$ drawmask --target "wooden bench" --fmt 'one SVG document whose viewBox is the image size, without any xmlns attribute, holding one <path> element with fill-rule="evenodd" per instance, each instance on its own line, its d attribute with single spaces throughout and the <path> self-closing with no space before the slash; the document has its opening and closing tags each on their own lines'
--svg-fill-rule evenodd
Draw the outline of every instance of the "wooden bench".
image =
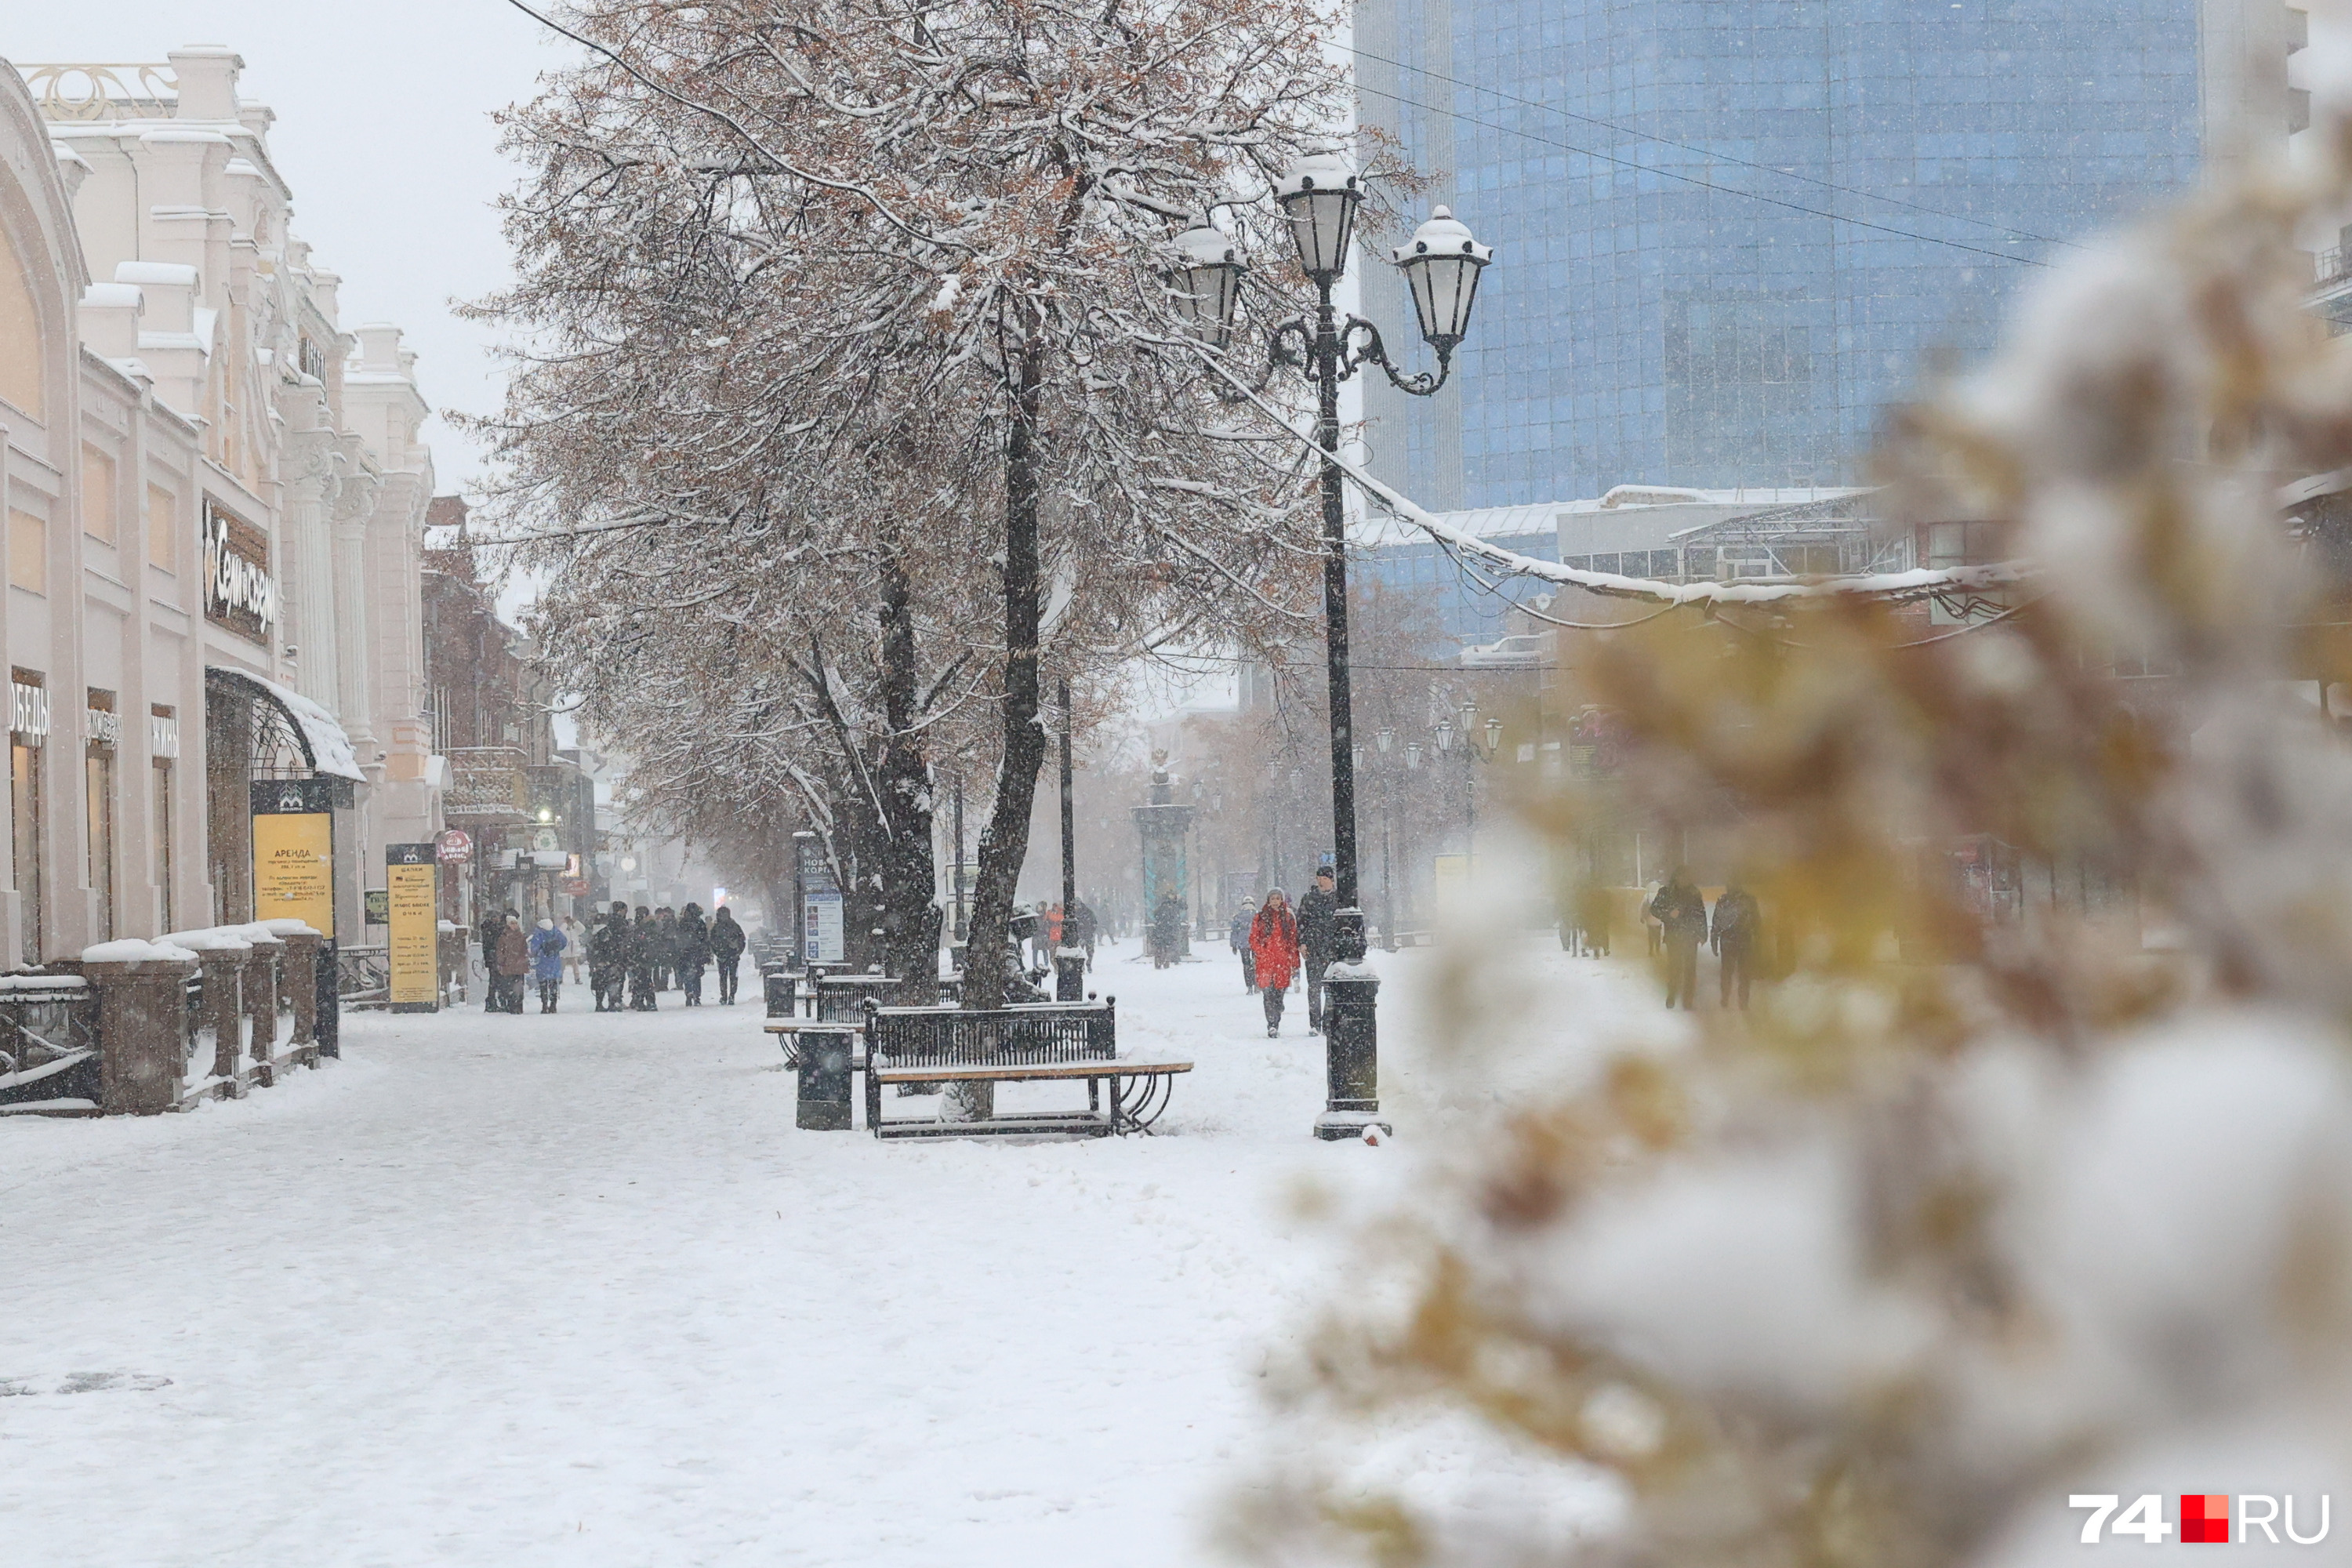
<svg viewBox="0 0 2352 1568">
<path fill-rule="evenodd" d="M 982 1010 L 942 1007 L 870 1008 L 866 1017 L 866 1109 L 869 1127 L 877 1138 L 995 1135 L 1047 1132 L 1096 1136 L 1147 1131 L 1166 1106 L 1175 1075 L 1192 1070 L 1190 1060 L 1118 1058 L 1116 1050 L 1116 1001 L 1032 1004 Z M 885 1118 L 882 1110 L 882 1086 L 1012 1081 L 1083 1081 L 1088 1086 L 1088 1108 L 1083 1111 L 1009 1114 L 975 1121 L 950 1121 L 932 1117 Z"/>
</svg>

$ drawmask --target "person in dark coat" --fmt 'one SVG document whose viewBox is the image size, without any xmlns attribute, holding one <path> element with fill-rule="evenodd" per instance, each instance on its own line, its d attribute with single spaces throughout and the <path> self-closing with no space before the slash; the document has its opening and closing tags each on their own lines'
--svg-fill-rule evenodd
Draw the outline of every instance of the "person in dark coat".
<svg viewBox="0 0 2352 1568">
<path fill-rule="evenodd" d="M 657 1011 L 656 978 L 657 946 L 660 939 L 650 910 L 645 906 L 637 906 L 628 934 L 627 958 L 629 1005 L 632 1010 Z"/>
<path fill-rule="evenodd" d="M 677 921 L 671 935 L 672 959 L 687 1006 L 700 1005 L 704 973 L 712 956 L 709 928 L 698 905 L 689 901 Z"/>
<path fill-rule="evenodd" d="M 623 994 L 626 978 L 628 942 L 627 905 L 616 901 L 590 934 L 587 942 L 590 981 L 597 1012 L 616 1012 L 623 1009 Z"/>
<path fill-rule="evenodd" d="M 1150 944 L 1156 968 L 1165 969 L 1179 960 L 1181 951 L 1186 917 L 1185 906 L 1180 896 L 1172 889 L 1165 891 L 1151 914 Z"/>
<path fill-rule="evenodd" d="M 655 988 L 657 992 L 671 989 L 677 961 L 676 936 L 677 917 L 674 910 L 666 905 L 654 910 L 654 934 L 653 961 L 655 972 Z"/>
<path fill-rule="evenodd" d="M 485 989 L 485 1012 L 503 1011 L 503 988 L 500 982 L 497 958 L 499 940 L 505 928 L 505 916 L 496 911 L 487 911 L 482 915 L 479 940 L 486 979 Z"/>
<path fill-rule="evenodd" d="M 1308 994 L 1310 1035 L 1320 1035 L 1323 1022 L 1323 976 L 1333 959 L 1336 936 L 1335 876 L 1329 869 L 1318 869 L 1313 888 L 1301 899 L 1296 912 L 1302 964 Z"/>
<path fill-rule="evenodd" d="M 1271 889 L 1252 923 L 1249 941 L 1255 955 L 1255 973 L 1263 999 L 1268 1037 L 1277 1037 L 1288 989 L 1300 955 L 1297 921 L 1282 889 Z"/>
<path fill-rule="evenodd" d="M 1094 910 L 1082 900 L 1074 900 L 1066 922 L 1066 940 L 1068 945 L 1083 950 L 1091 967 L 1098 932 L 1098 921 Z"/>
<path fill-rule="evenodd" d="M 709 935 L 709 949 L 716 964 L 720 1005 L 731 1005 L 736 1002 L 738 991 L 738 967 L 746 945 L 746 935 L 727 906 L 721 905 L 714 913 Z"/>
<path fill-rule="evenodd" d="M 565 951 L 571 944 L 565 933 L 557 929 L 552 919 L 542 918 L 528 942 L 533 978 L 539 988 L 542 1015 L 556 1012 L 562 984 Z"/>
<path fill-rule="evenodd" d="M 1256 912 L 1255 900 L 1244 897 L 1240 902 L 1228 928 L 1229 946 L 1238 954 L 1242 967 L 1245 992 L 1256 991 L 1255 953 L 1250 942 L 1251 926 Z"/>
<path fill-rule="evenodd" d="M 531 967 L 528 944 L 518 921 L 505 921 L 499 935 L 496 947 L 496 970 L 500 1005 L 498 1010 L 520 1015 L 523 1011 L 522 1001 L 525 978 Z"/>
<path fill-rule="evenodd" d="M 1702 895 L 1690 880 L 1686 868 L 1677 866 L 1649 905 L 1649 913 L 1661 923 L 1666 964 L 1667 1008 L 1675 1008 L 1678 999 L 1685 1011 L 1696 1008 L 1696 953 L 1707 931 L 1707 909 Z"/>
<path fill-rule="evenodd" d="M 1744 1012 L 1748 1009 L 1753 962 L 1759 938 L 1759 912 L 1756 899 L 1736 879 L 1728 882 L 1712 911 L 1708 942 L 1719 961 L 1720 1005 L 1728 1010 L 1733 1005 L 1736 975 L 1737 1005 Z"/>
</svg>

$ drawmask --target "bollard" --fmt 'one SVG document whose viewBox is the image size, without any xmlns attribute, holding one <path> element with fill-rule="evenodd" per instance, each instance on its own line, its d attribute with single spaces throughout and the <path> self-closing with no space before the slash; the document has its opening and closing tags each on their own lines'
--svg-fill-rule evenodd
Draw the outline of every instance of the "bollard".
<svg viewBox="0 0 2352 1568">
<path fill-rule="evenodd" d="M 151 959 L 123 962 L 86 961 L 81 966 L 84 977 L 96 993 L 100 1064 L 100 1108 L 105 1114 L 152 1115 L 176 1109 L 188 1051 L 184 986 L 198 966 L 186 959 Z"/>
<path fill-rule="evenodd" d="M 791 1017 L 794 1016 L 797 1005 L 797 975 L 786 970 L 771 970 L 762 966 L 761 973 L 765 1013 L 768 1017 Z"/>
</svg>

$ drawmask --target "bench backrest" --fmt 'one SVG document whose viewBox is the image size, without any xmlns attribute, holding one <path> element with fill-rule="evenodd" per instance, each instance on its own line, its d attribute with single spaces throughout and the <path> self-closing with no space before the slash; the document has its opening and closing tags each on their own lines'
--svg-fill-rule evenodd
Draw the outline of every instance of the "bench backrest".
<svg viewBox="0 0 2352 1568">
<path fill-rule="evenodd" d="M 1030 1065 L 1105 1059 L 1116 1057 L 1115 1001 L 1082 1004 L 1035 1004 L 982 1010 L 940 1007 L 875 1008 L 866 1023 L 869 1054 L 890 1066 L 948 1066 L 992 1063 Z"/>
</svg>

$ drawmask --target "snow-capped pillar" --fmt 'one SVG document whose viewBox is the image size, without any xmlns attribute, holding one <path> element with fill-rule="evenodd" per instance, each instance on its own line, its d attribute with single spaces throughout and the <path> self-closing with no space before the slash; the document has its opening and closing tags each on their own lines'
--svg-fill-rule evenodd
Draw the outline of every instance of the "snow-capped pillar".
<svg viewBox="0 0 2352 1568">
<path fill-rule="evenodd" d="M 198 966 L 189 959 L 148 959 L 127 961 L 84 961 L 80 973 L 96 994 L 100 1050 L 100 1106 L 105 1114 L 156 1115 L 176 1107 L 187 1047 L 184 984 Z"/>
</svg>

